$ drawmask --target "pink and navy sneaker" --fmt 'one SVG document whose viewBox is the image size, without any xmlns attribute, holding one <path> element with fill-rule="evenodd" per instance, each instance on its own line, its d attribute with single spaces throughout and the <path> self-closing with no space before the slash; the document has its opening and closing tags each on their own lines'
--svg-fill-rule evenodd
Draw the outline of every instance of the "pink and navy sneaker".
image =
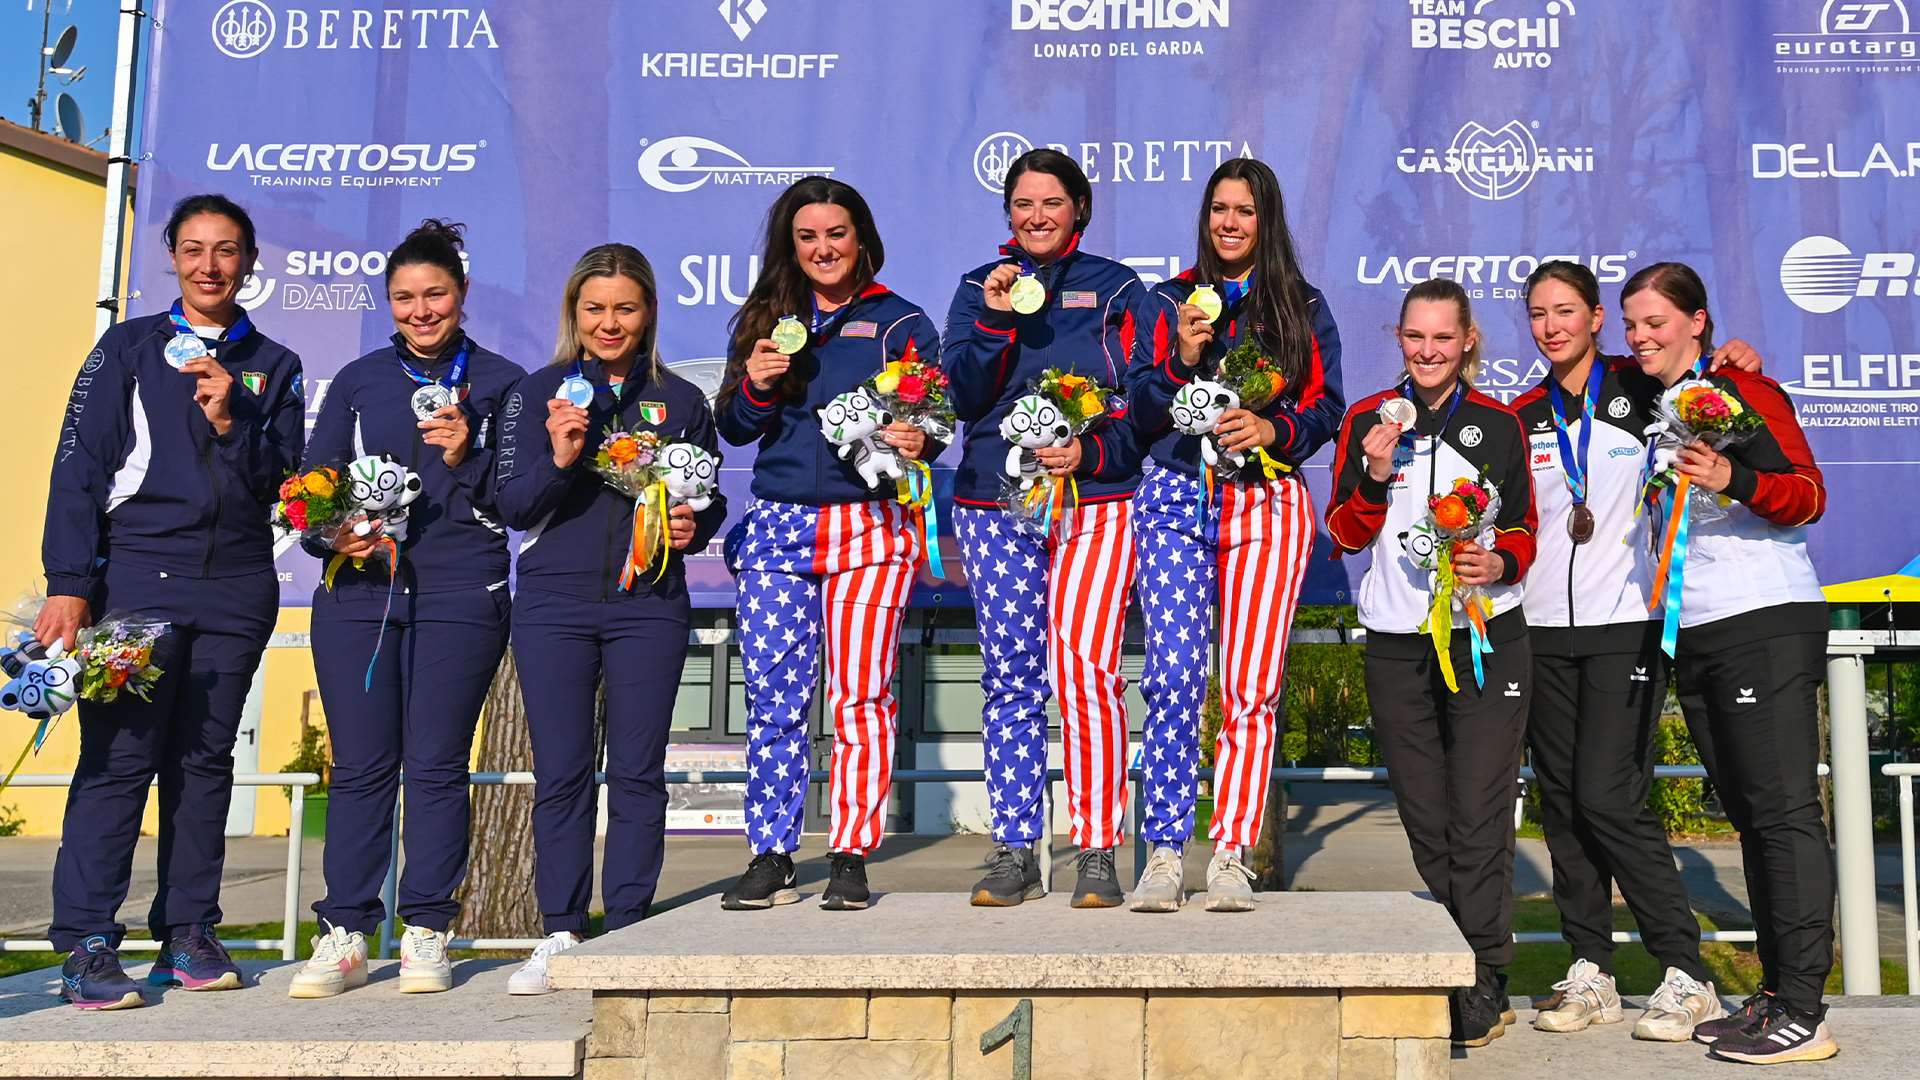
<svg viewBox="0 0 1920 1080">
<path fill-rule="evenodd" d="M 237 989 L 243 985 L 242 973 L 207 924 L 193 924 L 173 931 L 148 975 L 149 986 L 179 986 L 190 991 Z"/>
<path fill-rule="evenodd" d="M 63 964 L 61 997 L 81 1010 L 112 1010 L 141 1007 L 145 1001 L 136 984 L 124 971 L 116 950 L 105 935 L 91 935 L 75 948 Z"/>
</svg>

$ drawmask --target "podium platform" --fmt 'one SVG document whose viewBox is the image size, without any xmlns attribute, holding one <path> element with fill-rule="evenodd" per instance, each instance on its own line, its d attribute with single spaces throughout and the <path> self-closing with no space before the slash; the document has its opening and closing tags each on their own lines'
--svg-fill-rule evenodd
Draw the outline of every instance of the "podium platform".
<svg viewBox="0 0 1920 1080">
<path fill-rule="evenodd" d="M 306 1077 L 467 1078 L 578 1077 L 592 1006 L 586 994 L 559 994 L 533 998 L 508 996 L 505 983 L 518 961 L 469 960 L 456 963 L 454 989 L 442 994 L 399 994 L 395 981 L 399 961 L 374 961 L 368 985 L 331 999 L 295 1002 L 285 995 L 297 965 L 276 961 L 242 961 L 250 985 L 242 990 L 197 993 L 149 988 L 146 1008 L 82 1013 L 57 998 L 58 967 L 0 979 L 0 1077 Z M 129 965 L 129 974 L 142 982 L 150 964 Z"/>
<path fill-rule="evenodd" d="M 587 1080 L 633 1077 L 715 1078 L 928 1077 L 1275 1078 L 1433 1078 L 1449 1073 L 1447 992 L 1473 980 L 1473 956 L 1441 906 L 1405 893 L 1265 893 L 1253 913 L 1207 913 L 1196 903 L 1171 914 L 1073 910 L 1061 894 L 1010 909 L 972 908 L 963 894 L 882 894 L 863 912 L 823 912 L 812 894 L 798 904 L 759 912 L 725 912 L 716 901 L 702 901 L 607 935 L 553 958 L 554 983 L 593 994 L 593 1022 L 583 1070 Z"/>
</svg>

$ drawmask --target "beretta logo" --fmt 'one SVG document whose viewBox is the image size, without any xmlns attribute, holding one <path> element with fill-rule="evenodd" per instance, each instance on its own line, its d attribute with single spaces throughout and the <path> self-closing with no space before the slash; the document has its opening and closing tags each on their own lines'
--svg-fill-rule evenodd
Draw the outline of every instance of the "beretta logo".
<svg viewBox="0 0 1920 1080">
<path fill-rule="evenodd" d="M 1205 175 L 1230 157 L 1254 157 L 1251 144 L 1243 140 L 1220 138 L 1093 141 L 1038 143 L 1015 131 L 999 131 L 988 135 L 977 144 L 973 160 L 973 173 L 978 184 L 995 194 L 1002 192 L 1005 174 L 1017 157 L 1041 145 L 1075 158 L 1091 183 L 1158 183 L 1170 180 L 1188 182 Z"/>
<path fill-rule="evenodd" d="M 280 12 L 263 0 L 230 0 L 216 9 L 211 22 L 212 40 L 221 53 L 236 59 L 255 58 L 270 49 L 303 50 L 498 49 L 498 43 L 485 8 L 469 5 L 454 7 L 389 7 L 381 10 L 358 7 L 284 7 Z"/>
</svg>

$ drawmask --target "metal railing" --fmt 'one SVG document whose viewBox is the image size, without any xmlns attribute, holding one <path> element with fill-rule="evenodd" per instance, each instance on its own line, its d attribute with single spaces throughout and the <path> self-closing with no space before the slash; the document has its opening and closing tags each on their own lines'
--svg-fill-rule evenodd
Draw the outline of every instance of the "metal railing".
<svg viewBox="0 0 1920 1080">
<path fill-rule="evenodd" d="M 302 822 L 306 788 L 320 783 L 320 776 L 310 772 L 294 773 L 244 773 L 235 775 L 233 785 L 247 787 L 288 787 L 290 819 L 283 912 L 283 933 L 279 939 L 220 939 L 228 949 L 279 950 L 283 961 L 297 959 L 302 845 Z M 29 774 L 15 776 L 9 787 L 69 787 L 73 774 Z M 0 939 L 0 952 L 53 951 L 53 945 L 49 939 Z M 126 938 L 118 947 L 124 951 L 157 951 L 165 944 L 148 938 Z"/>
<path fill-rule="evenodd" d="M 1908 995 L 1920 995 L 1920 889 L 1916 883 L 1916 848 L 1914 782 L 1920 775 L 1920 763 L 1893 763 L 1882 766 L 1881 773 L 1897 780 L 1903 902 L 1904 945 Z"/>
</svg>

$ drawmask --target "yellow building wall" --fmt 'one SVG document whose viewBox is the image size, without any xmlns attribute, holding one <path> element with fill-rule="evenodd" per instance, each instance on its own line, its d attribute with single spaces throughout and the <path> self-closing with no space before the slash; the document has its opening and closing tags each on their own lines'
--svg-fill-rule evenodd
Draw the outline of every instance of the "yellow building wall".
<svg viewBox="0 0 1920 1080">
<path fill-rule="evenodd" d="M 0 477 L 0 611 L 11 611 L 19 601 L 42 592 L 40 545 L 52 458 L 66 396 L 81 362 L 93 345 L 105 187 L 100 178 L 0 145 L 0 250 L 10 253 L 0 264 L 0 325 L 24 329 L 29 351 L 14 347 L 0 366 L 0 461 L 7 463 Z M 268 649 L 259 770 L 276 771 L 298 752 L 303 698 L 316 686 L 310 654 L 304 647 Z M 0 793 L 0 821 L 19 820 L 24 835 L 56 836 L 60 834 L 65 788 L 13 788 Z M 78 752 L 78 717 L 69 712 L 37 755 L 26 758 L 21 773 L 54 774 L 71 772 Z M 260 836 L 286 833 L 289 803 L 283 788 L 261 789 L 253 829 Z M 0 710 L 0 777 L 29 737 L 33 728 L 22 714 Z M 292 608 L 282 611 L 278 631 L 306 634 L 310 610 Z M 323 723 L 317 693 L 309 708 L 312 723 Z M 150 799 L 145 831 L 154 831 L 155 801 Z M 141 235 L 132 242 L 159 245 L 159 237 Z"/>
</svg>

